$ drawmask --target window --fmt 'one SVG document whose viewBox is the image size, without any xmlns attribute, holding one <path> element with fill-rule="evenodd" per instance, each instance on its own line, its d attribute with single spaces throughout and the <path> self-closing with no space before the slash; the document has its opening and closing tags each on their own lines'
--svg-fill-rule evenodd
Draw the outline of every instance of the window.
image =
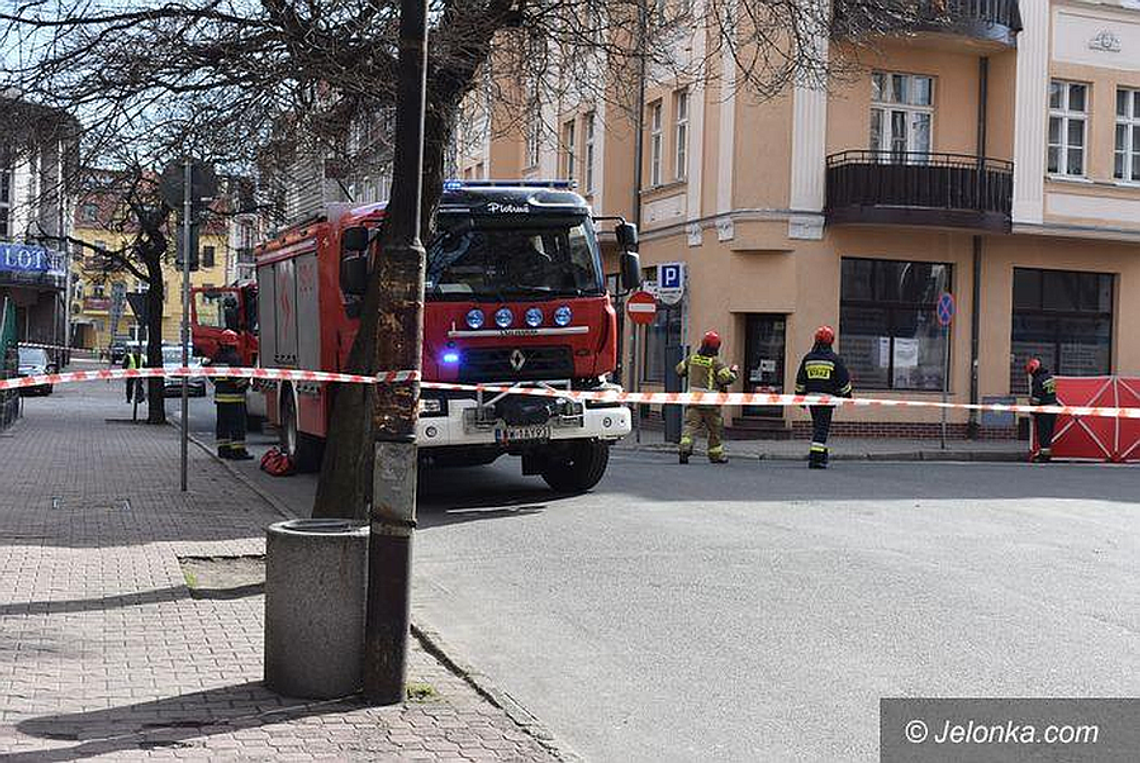
<svg viewBox="0 0 1140 763">
<path fill-rule="evenodd" d="M 8 238 L 11 234 L 9 220 L 12 197 L 12 174 L 9 163 L 10 159 L 8 150 L 0 150 L 0 239 Z"/>
<path fill-rule="evenodd" d="M 215 246 L 203 246 L 201 254 L 201 267 L 206 268 L 213 268 L 215 265 Z"/>
<path fill-rule="evenodd" d="M 688 110 L 689 104 L 689 94 L 687 90 L 679 90 L 674 95 L 674 117 L 675 121 L 674 128 L 675 147 L 674 164 L 674 179 L 683 181 L 687 175 Z"/>
<path fill-rule="evenodd" d="M 585 152 L 584 163 L 585 186 L 584 190 L 588 194 L 594 193 L 595 171 L 595 112 L 588 112 L 585 117 Z"/>
<path fill-rule="evenodd" d="M 563 141 L 565 153 L 565 161 L 566 179 L 570 180 L 574 180 L 576 171 L 575 160 L 575 120 L 570 120 L 565 123 L 563 127 Z"/>
<path fill-rule="evenodd" d="M 1113 307 L 1114 276 L 1110 274 L 1019 268 L 1014 268 L 1010 380 L 1010 394 L 1027 394 L 1028 390 L 1024 369 L 1025 362 L 1031 357 L 1039 357 L 1044 365 L 1055 373 L 1078 376 L 1110 374 Z"/>
<path fill-rule="evenodd" d="M 96 299 L 106 299 L 105 287 L 105 283 L 95 283 L 92 288 L 92 297 Z"/>
<path fill-rule="evenodd" d="M 1127 89 L 1117 89 L 1116 113 L 1114 178 L 1140 182 L 1140 91 Z"/>
<path fill-rule="evenodd" d="M 882 161 L 918 163 L 925 163 L 932 148 L 934 81 L 932 77 L 897 73 L 873 72 L 870 123 L 870 147 Z"/>
<path fill-rule="evenodd" d="M 667 359 L 667 347 L 681 345 L 682 321 L 680 305 L 670 306 L 660 305 L 657 311 L 654 322 L 646 327 L 645 336 L 645 346 L 643 362 L 643 382 L 664 384 Z"/>
<path fill-rule="evenodd" d="M 526 141 L 526 154 L 525 165 L 529 167 L 536 167 L 540 160 L 541 138 L 541 108 L 536 99 L 530 107 L 525 131 Z"/>
<path fill-rule="evenodd" d="M 650 106 L 650 129 L 651 133 L 650 144 L 650 187 L 661 185 L 661 168 L 663 144 L 662 127 L 662 105 L 659 100 Z"/>
<path fill-rule="evenodd" d="M 93 223 L 98 221 L 98 206 L 94 203 L 86 203 L 82 205 L 81 212 L 81 220 L 86 223 Z"/>
<path fill-rule="evenodd" d="M 1052 174 L 1068 176 L 1083 176 L 1085 172 L 1085 153 L 1088 101 L 1088 85 L 1054 80 L 1050 82 L 1047 163 L 1047 171 Z"/>
<path fill-rule="evenodd" d="M 484 174 L 484 162 L 478 162 L 475 168 L 474 175 L 474 179 L 485 179 Z"/>
<path fill-rule="evenodd" d="M 842 259 L 841 274 L 840 329 L 842 352 L 856 388 L 877 389 L 942 390 L 944 375 L 944 331 L 937 321 L 936 304 L 941 292 L 952 290 L 952 268 L 950 264 L 846 258 Z"/>
</svg>

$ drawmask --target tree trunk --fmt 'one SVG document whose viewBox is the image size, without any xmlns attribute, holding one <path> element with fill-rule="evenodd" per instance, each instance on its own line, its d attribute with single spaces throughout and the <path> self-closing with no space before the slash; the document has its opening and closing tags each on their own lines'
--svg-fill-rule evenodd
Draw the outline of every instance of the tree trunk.
<svg viewBox="0 0 1140 763">
<path fill-rule="evenodd" d="M 373 413 L 376 409 L 376 389 L 375 385 L 341 384 L 333 388 L 333 402 L 321 471 L 312 516 L 319 518 L 350 518 L 364 520 L 368 518 L 372 500 L 373 433 Z M 458 112 L 458 102 L 428 108 L 425 117 L 424 155 L 421 239 L 428 242 L 444 179 L 445 153 Z M 347 364 L 347 373 L 372 374 L 379 370 L 403 370 L 372 368 L 377 339 L 382 333 L 411 331 L 415 327 L 379 326 L 381 299 L 393 282 L 393 274 L 384 268 L 373 267 L 361 314 L 361 321 Z M 378 246 L 381 252 L 387 238 L 382 236 Z M 379 262 L 387 262 L 382 255 Z"/>
<path fill-rule="evenodd" d="M 146 365 L 151 368 L 163 366 L 162 349 L 162 324 L 164 300 L 164 285 L 159 257 L 147 257 L 148 288 L 146 301 L 147 309 L 147 353 Z M 153 377 L 148 380 L 148 424 L 162 424 L 166 422 L 164 393 L 164 379 L 160 377 Z"/>
</svg>

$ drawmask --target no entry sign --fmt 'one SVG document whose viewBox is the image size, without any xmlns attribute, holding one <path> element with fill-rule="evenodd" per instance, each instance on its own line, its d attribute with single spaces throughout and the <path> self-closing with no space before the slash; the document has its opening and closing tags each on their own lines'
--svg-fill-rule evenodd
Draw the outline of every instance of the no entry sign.
<svg viewBox="0 0 1140 763">
<path fill-rule="evenodd" d="M 647 291 L 637 291 L 630 295 L 627 301 L 626 310 L 630 320 L 637 324 L 646 325 L 654 322 L 657 309 L 656 298 Z"/>
</svg>

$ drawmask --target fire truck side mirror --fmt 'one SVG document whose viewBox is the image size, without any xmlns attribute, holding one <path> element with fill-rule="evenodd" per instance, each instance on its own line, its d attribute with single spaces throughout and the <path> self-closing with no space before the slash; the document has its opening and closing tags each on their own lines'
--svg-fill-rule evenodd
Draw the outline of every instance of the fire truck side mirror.
<svg viewBox="0 0 1140 763">
<path fill-rule="evenodd" d="M 624 251 L 621 256 L 621 277 L 623 289 L 628 292 L 640 288 L 642 281 L 642 274 L 639 255 L 635 252 L 629 251 Z"/>
<path fill-rule="evenodd" d="M 367 287 L 368 261 L 368 255 L 361 252 L 353 255 L 342 255 L 340 262 L 340 284 L 342 292 L 346 295 L 355 296 L 364 296 Z"/>
<path fill-rule="evenodd" d="M 367 250 L 369 243 L 369 232 L 367 228 L 363 226 L 352 226 L 344 230 L 341 235 L 341 246 L 342 254 L 363 252 Z"/>
<path fill-rule="evenodd" d="M 616 226 L 615 233 L 619 244 L 622 250 L 626 252 L 638 252 L 639 248 L 637 226 L 628 222 L 622 221 Z"/>
</svg>

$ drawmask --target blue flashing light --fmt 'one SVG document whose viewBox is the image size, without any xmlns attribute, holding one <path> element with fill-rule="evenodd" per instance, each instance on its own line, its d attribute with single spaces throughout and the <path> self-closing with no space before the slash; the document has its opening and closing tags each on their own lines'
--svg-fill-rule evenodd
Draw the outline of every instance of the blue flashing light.
<svg viewBox="0 0 1140 763">
<path fill-rule="evenodd" d="M 454 179 L 444 180 L 443 186 L 443 190 L 448 191 L 457 190 L 463 187 L 464 184 L 462 180 Z"/>
<path fill-rule="evenodd" d="M 535 328 L 541 325 L 543 321 L 543 314 L 540 308 L 536 307 L 531 307 L 526 312 L 524 317 L 527 325 L 532 328 Z"/>
<path fill-rule="evenodd" d="M 458 351 L 450 350 L 445 352 L 444 352 L 441 358 L 441 363 L 451 365 L 459 363 L 460 359 L 460 355 Z"/>
<path fill-rule="evenodd" d="M 472 308 L 466 315 L 466 322 L 469 328 L 476 330 L 480 329 L 484 325 L 485 319 L 484 313 L 479 308 Z"/>
<path fill-rule="evenodd" d="M 513 323 L 514 317 L 512 312 L 509 308 L 503 307 L 496 311 L 494 318 L 497 326 L 502 329 L 508 328 Z"/>
<path fill-rule="evenodd" d="M 572 312 L 570 306 L 564 305 L 557 308 L 554 313 L 554 321 L 557 326 L 562 327 L 569 325 L 572 319 Z"/>
</svg>

